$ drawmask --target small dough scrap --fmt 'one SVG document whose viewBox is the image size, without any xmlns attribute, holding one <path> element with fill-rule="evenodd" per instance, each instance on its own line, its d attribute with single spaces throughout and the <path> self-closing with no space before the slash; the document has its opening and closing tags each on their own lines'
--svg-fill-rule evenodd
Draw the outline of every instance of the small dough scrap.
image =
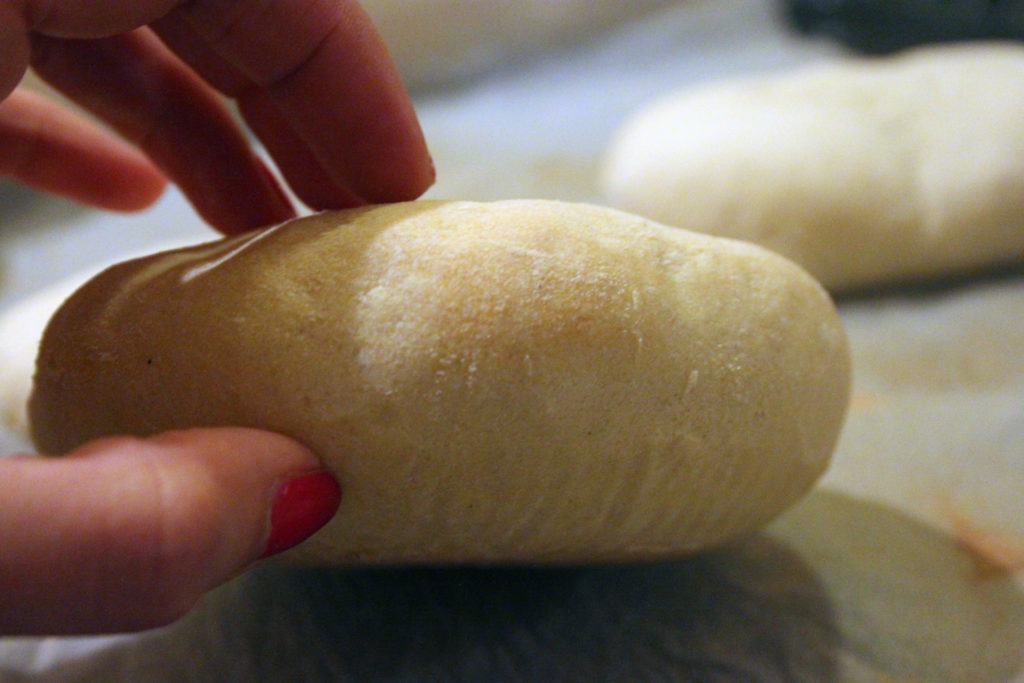
<svg viewBox="0 0 1024 683">
<path fill-rule="evenodd" d="M 382 36 L 408 88 L 418 90 L 451 83 L 493 68 L 503 61 L 579 39 L 677 0 L 522 0 L 363 0 L 362 4 Z"/>
<path fill-rule="evenodd" d="M 716 83 L 668 96 L 643 108 L 627 121 L 611 142 L 601 170 L 601 186 L 607 203 L 675 226 L 759 243 L 801 264 L 833 292 L 948 275 L 1020 261 L 1024 255 L 1024 45 L 983 43 L 922 48 L 895 57 L 849 59 L 783 74 Z"/>
<path fill-rule="evenodd" d="M 662 226 L 616 210 L 552 201 L 522 200 L 489 203 L 423 201 L 318 214 L 263 231 L 115 265 L 82 288 L 56 313 L 44 334 L 29 411 L 34 439 L 42 452 L 61 453 L 99 436 L 211 425 L 258 426 L 293 436 L 311 447 L 338 477 L 345 493 L 341 511 L 320 533 L 291 552 L 296 559 L 321 563 L 558 563 L 654 559 L 691 553 L 756 529 L 801 497 L 826 469 L 843 421 L 849 396 L 849 356 L 844 329 L 828 294 L 803 269 L 760 247 Z"/>
</svg>

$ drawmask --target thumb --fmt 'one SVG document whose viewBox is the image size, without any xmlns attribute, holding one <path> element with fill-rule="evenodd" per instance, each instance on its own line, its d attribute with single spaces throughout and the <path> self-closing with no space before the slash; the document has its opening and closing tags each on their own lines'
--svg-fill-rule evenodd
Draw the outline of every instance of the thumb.
<svg viewBox="0 0 1024 683">
<path fill-rule="evenodd" d="M 146 439 L 119 437 L 92 442 L 62 458 L 18 457 L 0 459 L 0 480 L 6 484 L 0 503 L 0 633 L 89 633 L 138 630 L 163 625 L 183 616 L 206 591 L 231 578 L 258 559 L 282 551 L 306 538 L 332 517 L 340 501 L 340 488 L 309 451 L 284 436 L 242 428 L 217 428 L 173 432 Z"/>
</svg>

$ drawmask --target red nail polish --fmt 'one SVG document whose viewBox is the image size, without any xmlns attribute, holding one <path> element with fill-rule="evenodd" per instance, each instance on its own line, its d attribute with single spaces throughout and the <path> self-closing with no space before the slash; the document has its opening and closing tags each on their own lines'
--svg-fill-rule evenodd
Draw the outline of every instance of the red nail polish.
<svg viewBox="0 0 1024 683">
<path fill-rule="evenodd" d="M 338 509 L 341 499 L 341 489 L 335 478 L 328 471 L 320 471 L 287 480 L 281 484 L 273 503 L 270 518 L 270 534 L 261 559 L 280 553 L 296 545 L 310 536 L 330 520 Z"/>
</svg>

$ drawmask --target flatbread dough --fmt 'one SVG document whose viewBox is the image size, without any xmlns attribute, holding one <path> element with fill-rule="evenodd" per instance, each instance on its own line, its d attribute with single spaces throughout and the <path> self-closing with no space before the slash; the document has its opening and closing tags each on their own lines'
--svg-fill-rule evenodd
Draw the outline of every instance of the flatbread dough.
<svg viewBox="0 0 1024 683">
<path fill-rule="evenodd" d="M 627 2 L 611 0 L 363 0 L 362 4 L 382 35 L 407 86 L 415 90 L 453 82 L 495 67 L 504 60 L 573 41 L 677 0 L 634 0 Z"/>
<path fill-rule="evenodd" d="M 893 58 L 853 59 L 806 68 L 794 73 L 721 82 L 668 96 L 643 108 L 627 121 L 611 143 L 601 171 L 601 186 L 609 204 L 663 221 L 703 232 L 748 240 L 764 245 L 800 263 L 833 291 L 939 276 L 1018 261 L 1024 256 L 1024 45 L 979 44 L 924 48 Z"/>
<path fill-rule="evenodd" d="M 525 200 L 488 203 L 425 201 L 321 214 L 260 232 L 117 265 L 77 292 L 55 315 L 44 335 L 30 407 L 33 436 L 43 452 L 63 452 L 98 436 L 210 425 L 254 426 L 286 433 L 309 445 L 337 475 L 345 493 L 339 515 L 293 556 L 318 562 L 567 562 L 650 559 L 690 553 L 755 529 L 800 497 L 825 470 L 840 430 L 849 392 L 849 358 L 843 327 L 826 292 L 800 268 L 759 247 L 661 226 L 624 213 L 587 205 Z"/>
</svg>

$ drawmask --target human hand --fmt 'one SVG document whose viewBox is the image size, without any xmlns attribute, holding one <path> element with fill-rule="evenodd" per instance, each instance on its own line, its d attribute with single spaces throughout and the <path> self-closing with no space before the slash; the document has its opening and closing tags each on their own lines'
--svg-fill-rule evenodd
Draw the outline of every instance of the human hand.
<svg viewBox="0 0 1024 683">
<path fill-rule="evenodd" d="M 260 558 L 275 554 L 308 537 L 334 514 L 341 496 L 336 482 L 304 447 L 282 436 L 238 427 L 173 432 L 148 439 L 120 437 L 92 442 L 61 459 L 19 455 L 0 459 L 0 480 L 5 484 L 0 500 L 0 634 L 60 634 L 132 631 L 163 625 L 185 614 L 207 590 L 238 574 Z"/>
<path fill-rule="evenodd" d="M 218 92 L 234 99 L 246 123 L 266 148 L 297 198 L 314 209 L 342 208 L 362 204 L 415 198 L 433 182 L 433 168 L 413 109 L 382 42 L 364 12 L 354 0 L 280 0 L 276 2 L 242 3 L 217 0 L 84 0 L 69 3 L 38 0 L 0 2 L 0 99 L 10 95 L 0 106 L 0 172 L 30 185 L 111 209 L 138 210 L 157 200 L 168 178 L 179 186 L 207 222 L 228 234 L 282 221 L 294 215 L 292 206 L 234 121 Z M 113 127 L 125 141 L 100 130 L 53 102 L 15 87 L 29 64 L 45 81 Z"/>
<path fill-rule="evenodd" d="M 21 182 L 111 209 L 135 211 L 154 202 L 169 179 L 178 185 L 205 221 L 228 234 L 286 220 L 295 210 L 223 103 L 222 94 L 234 99 L 244 120 L 266 148 L 295 195 L 312 209 L 323 209 L 415 198 L 433 181 L 433 169 L 412 107 L 381 41 L 359 6 L 353 0 L 281 0 L 271 3 L 238 3 L 220 0 L 86 0 L 70 3 L 18 0 L 0 5 L 0 170 Z M 222 428 L 179 432 L 146 439 L 114 438 L 91 443 L 60 460 L 30 456 L 0 458 L 0 550 L 0 633 L 81 633 L 135 630 L 165 624 L 186 612 L 204 592 L 262 558 L 302 540 L 333 516 L 341 497 L 337 484 L 304 448 L 282 436 L 246 429 Z M 49 99 L 15 88 L 29 64 L 49 84 L 111 126 L 121 137 L 111 135 Z"/>
</svg>

